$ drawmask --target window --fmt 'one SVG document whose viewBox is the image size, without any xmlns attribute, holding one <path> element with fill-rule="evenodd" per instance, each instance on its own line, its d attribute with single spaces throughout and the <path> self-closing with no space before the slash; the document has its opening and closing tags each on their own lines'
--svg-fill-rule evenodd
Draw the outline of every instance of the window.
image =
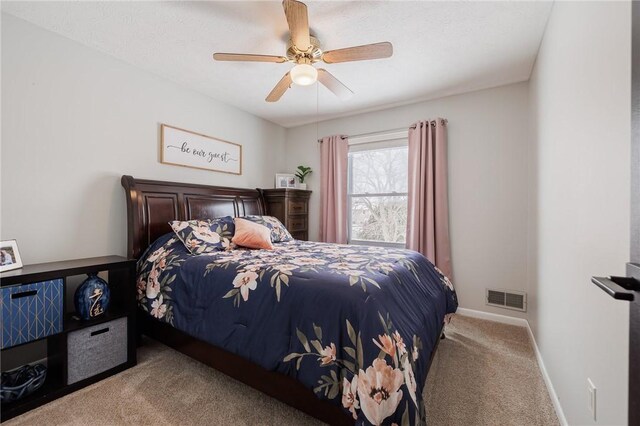
<svg viewBox="0 0 640 426">
<path fill-rule="evenodd" d="M 355 145 L 350 147 L 349 160 L 348 208 L 349 214 L 349 242 L 355 244 L 366 244 L 405 247 L 407 217 L 408 151 L 406 140 L 387 141 L 382 144 Z"/>
</svg>

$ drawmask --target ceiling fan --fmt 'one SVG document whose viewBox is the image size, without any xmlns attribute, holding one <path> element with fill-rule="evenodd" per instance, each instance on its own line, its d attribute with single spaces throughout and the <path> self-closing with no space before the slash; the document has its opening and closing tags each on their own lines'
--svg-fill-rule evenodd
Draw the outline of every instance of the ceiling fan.
<svg viewBox="0 0 640 426">
<path fill-rule="evenodd" d="M 266 98 L 266 102 L 277 102 L 293 83 L 303 86 L 310 85 L 318 81 L 340 98 L 347 99 L 354 93 L 324 68 L 316 69 L 313 64 L 322 60 L 327 64 L 392 57 L 393 51 L 392 43 L 384 42 L 340 49 L 323 52 L 319 40 L 310 34 L 308 20 L 307 7 L 304 3 L 294 0 L 283 0 L 283 6 L 290 32 L 290 38 L 287 44 L 286 56 L 279 56 L 255 54 L 214 53 L 213 57 L 217 61 L 239 61 L 280 63 L 291 62 L 296 64 L 276 85 Z"/>
</svg>

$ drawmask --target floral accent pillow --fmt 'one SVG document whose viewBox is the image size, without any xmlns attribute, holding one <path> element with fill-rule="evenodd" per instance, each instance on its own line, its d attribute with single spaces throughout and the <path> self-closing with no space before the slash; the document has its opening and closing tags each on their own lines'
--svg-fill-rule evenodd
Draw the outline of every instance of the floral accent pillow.
<svg viewBox="0 0 640 426">
<path fill-rule="evenodd" d="M 294 240 L 289 232 L 283 224 L 276 218 L 272 216 L 262 216 L 250 215 L 242 218 L 259 224 L 265 226 L 270 229 L 271 235 L 271 241 L 275 243 L 278 242 L 285 242 Z"/>
<path fill-rule="evenodd" d="M 191 253 L 196 255 L 229 249 L 231 245 L 231 240 L 235 231 L 233 218 L 228 216 L 209 220 L 173 221 L 169 223 L 175 233 Z"/>
</svg>

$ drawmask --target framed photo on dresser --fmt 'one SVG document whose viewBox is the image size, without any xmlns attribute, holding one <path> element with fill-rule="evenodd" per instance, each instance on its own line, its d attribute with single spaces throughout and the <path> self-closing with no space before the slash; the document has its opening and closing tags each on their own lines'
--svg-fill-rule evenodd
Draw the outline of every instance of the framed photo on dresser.
<svg viewBox="0 0 640 426">
<path fill-rule="evenodd" d="M 18 249 L 16 240 L 6 240 L 0 242 L 0 272 L 8 271 L 20 268 L 23 266 Z"/>
<path fill-rule="evenodd" d="M 278 173 L 275 177 L 275 188 L 296 188 L 296 182 L 295 175 L 293 174 Z"/>
</svg>

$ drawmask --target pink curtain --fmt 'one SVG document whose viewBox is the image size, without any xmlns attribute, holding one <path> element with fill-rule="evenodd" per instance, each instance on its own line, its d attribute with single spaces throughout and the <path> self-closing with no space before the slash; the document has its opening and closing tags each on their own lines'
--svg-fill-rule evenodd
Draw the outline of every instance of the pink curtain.
<svg viewBox="0 0 640 426">
<path fill-rule="evenodd" d="M 320 240 L 326 242 L 347 244 L 347 186 L 348 164 L 348 141 L 346 136 L 337 135 L 321 138 L 321 181 L 320 204 L 321 211 L 320 218 Z"/>
<path fill-rule="evenodd" d="M 448 277 L 452 277 L 452 271 L 449 232 L 447 182 L 447 141 L 446 120 L 438 118 L 433 120 L 419 122 L 409 128 L 408 141 L 408 154 L 409 158 L 408 175 L 408 207 L 407 230 L 407 248 L 420 252 L 434 264 Z"/>
</svg>

